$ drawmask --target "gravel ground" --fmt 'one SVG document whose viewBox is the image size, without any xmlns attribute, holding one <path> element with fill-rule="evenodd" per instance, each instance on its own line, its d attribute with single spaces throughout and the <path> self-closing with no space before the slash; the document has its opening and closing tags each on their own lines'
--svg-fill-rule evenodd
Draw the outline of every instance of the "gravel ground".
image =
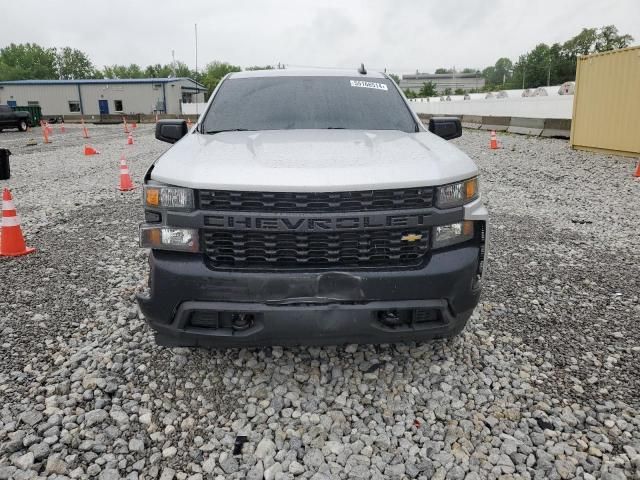
<svg viewBox="0 0 640 480">
<path fill-rule="evenodd" d="M 148 478 L 173 479 L 412 478 L 431 479 L 526 478 L 640 478 L 640 328 L 640 237 L 637 225 L 640 183 L 632 179 L 633 160 L 571 151 L 566 141 L 502 135 L 504 150 L 489 151 L 487 132 L 466 131 L 456 143 L 477 160 L 482 170 L 482 192 L 491 214 L 489 265 L 482 302 L 463 335 L 453 340 L 425 344 L 215 351 L 157 348 L 134 303 L 134 292 L 145 284 L 147 254 L 137 248 L 137 223 L 141 217 L 140 192 L 117 193 L 119 154 L 126 153 L 136 185 L 153 159 L 168 147 L 152 138 L 152 126 L 142 125 L 135 134 L 136 145 L 126 146 L 121 126 L 90 127 L 91 142 L 103 154 L 84 158 L 79 127 L 67 125 L 67 134 L 54 133 L 51 145 L 23 146 L 30 135 L 14 132 L 0 133 L 0 148 L 11 148 L 13 178 L 10 183 L 28 242 L 38 253 L 15 259 L 0 258 L 0 478 Z"/>
</svg>

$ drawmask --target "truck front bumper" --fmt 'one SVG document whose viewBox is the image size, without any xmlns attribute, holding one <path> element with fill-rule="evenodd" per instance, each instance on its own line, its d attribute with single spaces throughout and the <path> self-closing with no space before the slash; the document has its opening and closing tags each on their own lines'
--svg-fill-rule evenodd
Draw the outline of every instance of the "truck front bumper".
<svg viewBox="0 0 640 480">
<path fill-rule="evenodd" d="M 140 308 L 150 326 L 155 330 L 157 344 L 168 346 L 238 347 L 271 345 L 365 343 L 388 343 L 423 340 L 453 336 L 463 329 L 479 299 L 478 267 L 480 258 L 480 246 L 470 245 L 432 253 L 425 267 L 408 270 L 308 271 L 268 272 L 224 271 L 207 268 L 202 255 L 159 251 L 150 251 L 150 293 L 138 295 Z"/>
</svg>

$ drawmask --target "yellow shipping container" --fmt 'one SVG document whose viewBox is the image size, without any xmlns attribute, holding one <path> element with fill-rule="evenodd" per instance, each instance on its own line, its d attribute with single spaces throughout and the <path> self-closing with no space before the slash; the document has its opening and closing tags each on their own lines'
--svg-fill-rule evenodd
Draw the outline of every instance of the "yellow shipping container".
<svg viewBox="0 0 640 480">
<path fill-rule="evenodd" d="M 578 58 L 570 142 L 572 148 L 629 156 L 640 156 L 640 46 L 590 55 Z"/>
</svg>

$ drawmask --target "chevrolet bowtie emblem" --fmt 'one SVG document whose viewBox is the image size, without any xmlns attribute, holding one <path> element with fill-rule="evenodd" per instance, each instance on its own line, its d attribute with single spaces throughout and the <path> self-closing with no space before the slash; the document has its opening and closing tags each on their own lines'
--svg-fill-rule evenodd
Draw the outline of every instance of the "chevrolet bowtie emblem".
<svg viewBox="0 0 640 480">
<path fill-rule="evenodd" d="M 413 242 L 417 241 L 422 239 L 423 236 L 420 234 L 406 234 L 408 235 L 403 235 L 401 238 L 402 241 Z"/>
</svg>

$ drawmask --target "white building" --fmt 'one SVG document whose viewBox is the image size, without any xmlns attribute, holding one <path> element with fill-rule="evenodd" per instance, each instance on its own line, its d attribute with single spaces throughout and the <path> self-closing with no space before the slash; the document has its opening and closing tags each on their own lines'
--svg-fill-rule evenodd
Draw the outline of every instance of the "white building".
<svg viewBox="0 0 640 480">
<path fill-rule="evenodd" d="M 44 116 L 73 115 L 130 114 L 148 114 L 156 112 L 171 114 L 181 114 L 181 103 L 203 102 L 206 89 L 203 85 L 189 78 L 152 78 L 148 79 L 97 79 L 75 80 L 25 80 L 0 82 L 0 103 L 15 106 L 39 105 Z"/>
<path fill-rule="evenodd" d="M 399 85 L 404 90 L 408 89 L 416 93 L 420 91 L 424 83 L 433 82 L 437 93 L 442 94 L 449 88 L 452 94 L 458 89 L 467 91 L 475 89 L 481 89 L 485 84 L 485 80 L 480 73 L 455 73 L 439 74 L 417 73 L 415 74 L 407 74 L 403 75 Z"/>
</svg>

